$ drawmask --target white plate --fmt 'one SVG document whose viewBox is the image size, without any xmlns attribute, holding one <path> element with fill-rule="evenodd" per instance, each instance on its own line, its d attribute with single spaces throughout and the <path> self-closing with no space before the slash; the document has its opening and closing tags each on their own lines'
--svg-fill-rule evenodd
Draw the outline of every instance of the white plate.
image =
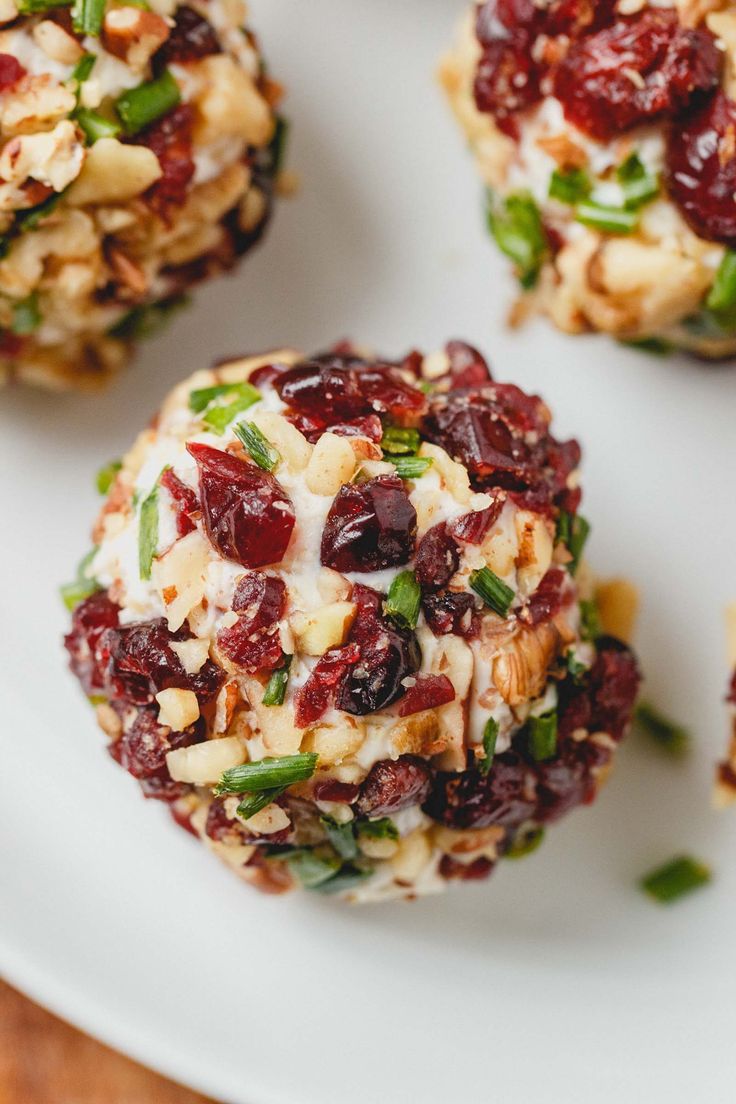
<svg viewBox="0 0 736 1104">
<path fill-rule="evenodd" d="M 440 1104 L 712 1101 L 733 1100 L 733 933 L 736 926 L 735 816 L 710 812 L 709 795 L 714 760 L 726 742 L 722 608 L 736 594 L 734 489 L 736 374 L 691 363 L 653 360 L 595 339 L 563 339 L 541 324 L 513 336 L 501 324 L 512 289 L 482 229 L 479 186 L 432 76 L 461 6 L 445 0 L 281 0 L 251 5 L 274 72 L 290 85 L 291 162 L 304 180 L 299 199 L 282 205 L 268 241 L 235 278 L 214 284 L 109 394 L 97 399 L 10 392 L 0 399 L 0 469 L 3 481 L 0 831 L 4 846 L 0 962 L 10 979 L 67 1018 L 154 1067 L 234 1104 Z M 59 639 L 66 621 L 55 592 L 83 552 L 96 504 L 90 480 L 99 464 L 120 452 L 174 382 L 217 355 L 290 342 L 312 350 L 346 334 L 392 353 L 462 335 L 490 353 L 498 376 L 544 392 L 556 412 L 559 432 L 579 434 L 585 445 L 585 512 L 595 523 L 590 553 L 600 571 L 633 577 L 646 593 L 639 643 L 652 697 L 693 728 L 699 741 L 690 762 L 678 766 L 632 740 L 596 809 L 577 812 L 553 832 L 542 850 L 521 864 L 503 864 L 489 884 L 422 903 L 357 911 L 305 896 L 274 900 L 249 891 L 171 822 L 107 756 L 89 710 L 66 672 Z M 667 911 L 650 904 L 635 887 L 639 875 L 683 849 L 715 863 L 716 885 Z"/>
</svg>

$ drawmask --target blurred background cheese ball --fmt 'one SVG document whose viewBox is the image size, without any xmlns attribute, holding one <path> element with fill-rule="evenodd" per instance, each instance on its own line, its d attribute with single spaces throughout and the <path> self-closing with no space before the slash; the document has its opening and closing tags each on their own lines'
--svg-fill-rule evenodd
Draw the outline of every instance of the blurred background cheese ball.
<svg viewBox="0 0 736 1104">
<path fill-rule="evenodd" d="M 193 284 L 231 266 L 259 238 L 269 216 L 284 127 L 274 112 L 282 91 L 266 74 L 256 39 L 246 27 L 247 12 L 241 0 L 194 0 L 186 5 L 164 0 L 138 6 L 90 0 L 48 5 L 41 0 L 1 0 L 0 11 L 0 383 L 16 380 L 57 389 L 98 385 L 125 364 L 135 341 L 155 331 Z"/>
</svg>

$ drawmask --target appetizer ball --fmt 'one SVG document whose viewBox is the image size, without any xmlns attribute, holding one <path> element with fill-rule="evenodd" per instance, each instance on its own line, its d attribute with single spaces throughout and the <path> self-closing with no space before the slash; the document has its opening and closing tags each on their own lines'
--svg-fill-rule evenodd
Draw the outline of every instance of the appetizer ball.
<svg viewBox="0 0 736 1104">
<path fill-rule="evenodd" d="M 309 358 L 288 350 L 234 361 L 197 374 L 176 389 L 119 467 L 102 472 L 102 486 L 113 480 L 93 534 L 94 547 L 65 596 L 74 613 L 66 643 L 73 671 L 94 704 L 112 756 L 139 780 L 145 794 L 168 803 L 175 818 L 255 886 L 274 893 L 297 885 L 359 901 L 420 895 L 488 875 L 502 857 L 523 854 L 538 843 L 547 824 L 593 799 L 629 722 L 638 683 L 637 663 L 623 643 L 601 636 L 581 556 L 589 526 L 579 514 L 578 444 L 554 438 L 542 400 L 493 379 L 478 351 L 454 341 L 428 357 L 414 351 L 398 363 L 363 355 L 347 344 Z"/>
<path fill-rule="evenodd" d="M 439 75 L 488 187 L 487 216 L 489 231 L 502 251 L 512 259 L 521 285 L 529 293 L 511 315 L 518 322 L 530 308 L 543 311 L 565 332 L 599 331 L 658 350 L 678 345 L 706 357 L 725 357 L 736 350 L 736 3 L 719 0 L 488 0 L 467 13 L 455 50 L 443 61 Z"/>
<path fill-rule="evenodd" d="M 192 284 L 230 266 L 259 237 L 268 217 L 282 131 L 273 111 L 280 89 L 267 78 L 255 39 L 244 26 L 246 12 L 241 0 L 152 1 L 145 4 L 107 4 L 102 0 L 0 0 L 0 382 L 17 379 L 58 389 L 98 384 L 125 363 L 134 340 L 155 330 Z"/>
</svg>

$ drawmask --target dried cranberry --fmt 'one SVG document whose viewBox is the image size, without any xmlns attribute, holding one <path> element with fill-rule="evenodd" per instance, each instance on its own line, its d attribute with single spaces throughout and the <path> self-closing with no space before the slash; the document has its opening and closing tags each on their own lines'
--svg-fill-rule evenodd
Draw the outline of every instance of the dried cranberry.
<svg viewBox="0 0 736 1104">
<path fill-rule="evenodd" d="M 541 98 L 540 79 L 542 74 L 533 56 L 532 46 L 540 30 L 540 12 L 532 0 L 489 0 L 478 8 L 476 19 L 476 34 L 483 51 L 475 74 L 474 89 L 475 102 L 480 111 L 492 114 L 501 129 L 515 137 L 516 131 L 513 115 L 532 106 Z"/>
<path fill-rule="evenodd" d="M 568 119 L 590 135 L 603 141 L 658 116 L 675 114 L 688 106 L 696 95 L 713 91 L 718 85 L 724 61 L 713 34 L 703 29 L 695 30 L 682 27 L 676 12 L 645 10 L 636 16 L 619 20 L 609 27 L 587 36 L 572 44 L 555 72 L 554 93 L 561 101 Z M 635 72 L 641 80 L 631 81 L 630 72 Z"/>
<path fill-rule="evenodd" d="M 487 363 L 481 354 L 473 347 L 461 341 L 452 341 L 447 343 L 445 348 L 449 361 L 450 387 L 454 389 L 481 386 L 491 381 L 491 374 Z"/>
<path fill-rule="evenodd" d="M 321 564 L 342 572 L 370 572 L 408 563 L 413 554 L 417 522 L 417 515 L 401 480 L 395 475 L 382 475 L 361 484 L 342 485 L 330 508 L 321 540 Z"/>
<path fill-rule="evenodd" d="M 16 83 L 26 74 L 26 70 L 20 63 L 14 55 L 4 53 L 0 53 L 0 90 L 7 89 Z"/>
<path fill-rule="evenodd" d="M 191 7 L 184 5 L 177 8 L 174 17 L 175 23 L 166 42 L 160 48 L 153 58 L 156 68 L 164 68 L 172 63 L 184 63 L 222 52 L 216 32 L 210 23 Z"/>
<path fill-rule="evenodd" d="M 187 198 L 189 184 L 195 172 L 192 131 L 194 115 L 191 106 L 182 104 L 162 117 L 135 137 L 136 143 L 147 146 L 156 154 L 163 174 L 147 191 L 144 197 L 149 206 L 164 218 L 170 206 L 181 206 Z"/>
<path fill-rule="evenodd" d="M 100 638 L 106 630 L 118 626 L 120 608 L 110 600 L 106 591 L 99 591 L 84 600 L 76 606 L 72 614 L 71 629 L 64 639 L 64 644 L 69 654 L 71 670 L 78 679 L 87 695 L 94 695 L 104 689 L 104 657 L 99 651 Z"/>
<path fill-rule="evenodd" d="M 538 804 L 536 816 L 541 823 L 554 822 L 579 805 L 592 803 L 597 793 L 596 771 L 607 765 L 611 757 L 610 749 L 601 747 L 589 740 L 579 742 L 571 740 L 561 741 L 555 758 L 537 765 L 537 794 Z"/>
<path fill-rule="evenodd" d="M 439 869 L 440 876 L 446 880 L 456 880 L 465 881 L 486 879 L 492 873 L 495 864 L 489 859 L 482 856 L 468 863 L 461 863 L 445 853 L 440 860 Z"/>
<path fill-rule="evenodd" d="M 733 674 L 729 688 L 728 694 L 726 699 L 729 703 L 736 704 L 736 669 Z"/>
<path fill-rule="evenodd" d="M 239 613 L 238 621 L 233 625 L 219 631 L 217 638 L 217 645 L 227 657 L 246 671 L 254 672 L 260 669 L 271 670 L 280 664 L 282 656 L 278 622 L 283 617 L 286 605 L 286 585 L 281 579 L 258 572 L 249 572 L 238 582 L 233 601 L 233 610 Z"/>
<path fill-rule="evenodd" d="M 340 687 L 337 700 L 338 708 L 353 715 L 365 715 L 387 707 L 399 699 L 405 692 L 403 680 L 417 672 L 421 665 L 421 652 L 415 633 L 401 629 L 381 614 L 383 597 L 371 588 L 355 585 L 352 597 L 357 606 L 357 612 L 348 638 L 351 645 L 358 647 L 359 661 L 349 668 Z"/>
<path fill-rule="evenodd" d="M 205 737 L 205 725 L 202 717 L 183 731 L 176 732 L 158 723 L 156 708 L 143 708 L 138 710 L 119 738 L 111 747 L 114 757 L 130 774 L 139 779 L 150 778 L 166 770 L 166 754 L 171 750 L 202 742 Z"/>
<path fill-rule="evenodd" d="M 139 779 L 139 784 L 145 798 L 162 801 L 171 805 L 192 792 L 192 788 L 189 784 L 173 781 L 164 767 L 161 771 L 149 777 Z"/>
<path fill-rule="evenodd" d="M 360 795 L 356 803 L 356 809 L 359 814 L 375 819 L 393 814 L 404 808 L 422 804 L 428 796 L 431 785 L 431 772 L 429 767 L 422 759 L 412 756 L 403 756 L 396 760 L 383 760 L 375 763 L 362 785 Z"/>
<path fill-rule="evenodd" d="M 562 34 L 575 38 L 588 31 L 599 29 L 612 21 L 615 14 L 617 0 L 552 0 L 545 11 L 543 28 L 545 34 L 552 35 Z"/>
<path fill-rule="evenodd" d="M 402 700 L 398 711 L 400 717 L 405 717 L 428 709 L 437 708 L 455 700 L 455 691 L 452 683 L 446 675 L 427 675 L 418 677 L 414 685 L 409 688 Z"/>
<path fill-rule="evenodd" d="M 414 567 L 416 578 L 423 592 L 432 593 L 440 590 L 447 586 L 450 580 L 458 569 L 460 558 L 459 550 L 449 531 L 446 523 L 440 523 L 427 531 L 420 541 L 417 548 Z"/>
<path fill-rule="evenodd" d="M 466 591 L 460 592 L 446 591 L 440 594 L 424 594 L 422 601 L 422 608 L 426 622 L 435 636 L 454 634 L 466 637 L 476 636 L 479 630 L 480 614 L 474 595 Z"/>
<path fill-rule="evenodd" d="M 448 525 L 448 530 L 455 542 L 465 545 L 481 545 L 500 515 L 504 504 L 504 497 L 499 497 L 490 506 L 478 511 L 471 512 L 451 521 Z"/>
<path fill-rule="evenodd" d="M 358 796 L 359 788 L 356 784 L 342 782 L 336 779 L 330 778 L 315 782 L 313 789 L 313 796 L 315 801 L 352 804 Z"/>
<path fill-rule="evenodd" d="M 331 432 L 339 436 L 363 436 L 376 443 L 380 443 L 383 433 L 383 427 L 379 415 L 372 414 L 362 418 L 357 418 L 348 423 L 338 423 L 329 427 Z"/>
<path fill-rule="evenodd" d="M 483 828 L 495 824 L 505 827 L 516 827 L 533 816 L 536 809 L 533 774 L 528 765 L 516 751 L 509 751 L 495 758 L 490 772 L 486 777 L 476 770 L 459 773 L 439 773 L 435 776 L 432 791 L 424 805 L 424 811 L 433 819 L 453 829 Z"/>
<path fill-rule="evenodd" d="M 285 554 L 295 523 L 294 509 L 286 493 L 274 477 L 253 464 L 247 463 L 232 455 L 201 444 L 187 444 L 187 449 L 197 462 L 200 478 L 200 496 L 207 534 L 212 544 L 222 556 L 252 568 L 280 562 Z"/>
<path fill-rule="evenodd" d="M 736 102 L 719 91 L 708 103 L 678 120 L 669 133 L 666 166 L 668 190 L 690 227 L 701 237 L 736 248 L 736 133 Z"/>
<path fill-rule="evenodd" d="M 216 842 L 234 845 L 243 844 L 250 841 L 250 834 L 243 824 L 236 818 L 230 817 L 226 811 L 226 797 L 215 797 L 208 808 L 204 832 L 208 837 Z"/>
<path fill-rule="evenodd" d="M 411 424 L 426 411 L 427 403 L 426 397 L 420 390 L 405 382 L 402 376 L 394 367 L 386 365 L 366 365 L 361 367 L 358 373 L 358 386 L 375 411 L 390 415 L 393 420 L 400 425 Z"/>
<path fill-rule="evenodd" d="M 199 503 L 195 492 L 176 475 L 171 467 L 165 469 L 160 478 L 160 483 L 169 493 L 173 501 L 175 511 L 177 535 L 181 537 L 185 536 L 196 528 L 195 518 L 201 515 Z"/>
<path fill-rule="evenodd" d="M 298 690 L 295 699 L 295 724 L 302 729 L 315 722 L 330 708 L 334 705 L 339 686 L 350 668 L 357 663 L 360 657 L 360 650 L 356 644 L 349 644 L 345 647 L 329 649 L 320 659 L 306 681 Z"/>
<path fill-rule="evenodd" d="M 258 388 L 268 384 L 272 384 L 275 379 L 289 370 L 288 366 L 281 364 L 267 364 L 261 366 L 250 374 L 249 381 L 254 387 Z"/>
<path fill-rule="evenodd" d="M 538 625 L 553 619 L 559 612 L 564 603 L 564 591 L 566 574 L 558 568 L 551 568 L 542 579 L 537 588 L 530 597 L 520 616 L 528 623 L 532 625 Z M 571 592 L 567 597 L 568 602 L 572 600 Z"/>
<path fill-rule="evenodd" d="M 152 621 L 136 623 L 106 630 L 100 639 L 99 651 L 106 664 L 106 685 L 111 697 L 139 705 L 150 704 L 158 692 L 170 688 L 192 690 L 202 705 L 214 698 L 225 679 L 225 673 L 209 659 L 196 674 L 188 674 L 170 645 L 192 638 L 192 633 L 185 627 L 174 633 L 169 632 L 165 619 L 161 618 Z"/>
</svg>

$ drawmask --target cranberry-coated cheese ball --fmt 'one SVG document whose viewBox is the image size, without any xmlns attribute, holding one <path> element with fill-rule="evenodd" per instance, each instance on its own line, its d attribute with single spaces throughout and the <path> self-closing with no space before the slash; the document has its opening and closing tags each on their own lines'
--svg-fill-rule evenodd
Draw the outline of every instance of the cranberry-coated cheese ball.
<svg viewBox="0 0 736 1104">
<path fill-rule="evenodd" d="M 228 267 L 260 236 L 269 214 L 280 135 L 274 111 L 280 88 L 266 76 L 255 38 L 244 26 L 246 11 L 241 0 L 151 0 L 150 4 L 129 5 L 91 0 L 1 0 L 0 19 L 0 382 L 16 379 L 53 388 L 91 386 L 104 380 L 125 362 L 136 339 L 152 332 L 195 282 Z"/>
<path fill-rule="evenodd" d="M 600 636 L 581 556 L 588 526 L 579 514 L 578 443 L 552 437 L 549 412 L 540 399 L 493 380 L 479 352 L 453 341 L 439 354 L 412 353 L 398 363 L 361 356 L 348 344 L 308 359 L 288 350 L 231 362 L 198 374 L 176 389 L 122 463 L 93 532 L 95 550 L 66 596 L 74 611 L 67 644 L 72 669 L 93 701 L 112 756 L 139 780 L 145 794 L 168 802 L 174 816 L 253 884 L 272 893 L 297 885 L 363 901 L 441 891 L 450 881 L 484 878 L 502 856 L 523 853 L 539 841 L 544 826 L 594 796 L 629 722 L 638 683 L 637 663 L 623 643 Z"/>
<path fill-rule="evenodd" d="M 488 226 L 499 247 L 513 260 L 517 276 L 529 294 L 514 312 L 518 320 L 530 309 L 542 310 L 565 332 L 602 331 L 624 340 L 647 341 L 652 348 L 685 347 L 702 356 L 725 357 L 736 350 L 736 4 L 725 0 L 492 0 L 475 6 L 463 22 L 455 49 L 441 64 L 440 76 L 488 189 Z"/>
</svg>

